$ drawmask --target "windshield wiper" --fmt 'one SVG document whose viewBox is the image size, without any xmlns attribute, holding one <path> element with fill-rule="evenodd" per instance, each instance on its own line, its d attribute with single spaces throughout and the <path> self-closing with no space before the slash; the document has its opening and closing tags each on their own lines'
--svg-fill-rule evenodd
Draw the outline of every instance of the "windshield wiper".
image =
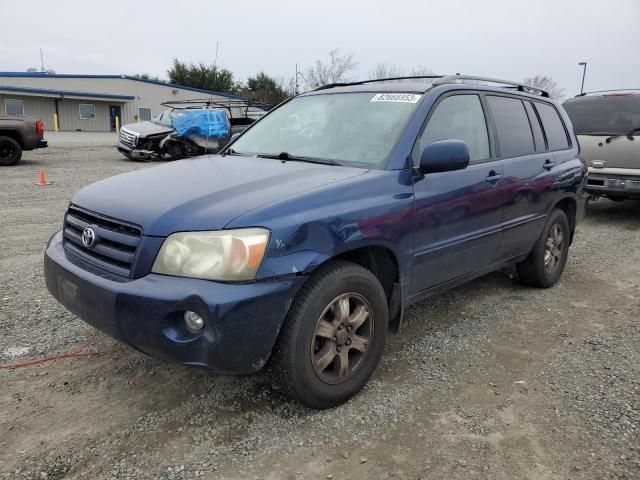
<svg viewBox="0 0 640 480">
<path fill-rule="evenodd" d="M 334 160 L 321 158 L 300 156 L 296 155 L 291 155 L 287 152 L 282 152 L 278 154 L 257 154 L 256 156 L 261 158 L 276 159 L 284 161 L 296 161 L 328 165 L 332 165 L 341 166 L 341 164 Z"/>
<path fill-rule="evenodd" d="M 609 137 L 605 140 L 606 143 L 610 143 L 613 139 L 620 137 L 625 136 L 630 140 L 634 140 L 633 135 L 636 131 L 640 131 L 640 127 L 637 127 L 630 130 L 630 131 L 625 134 L 619 134 L 613 135 Z"/>
<path fill-rule="evenodd" d="M 248 156 L 250 155 L 240 152 L 233 150 L 235 149 L 230 148 L 228 149 L 227 149 L 221 153 L 221 156 L 231 155 L 238 156 Z"/>
</svg>

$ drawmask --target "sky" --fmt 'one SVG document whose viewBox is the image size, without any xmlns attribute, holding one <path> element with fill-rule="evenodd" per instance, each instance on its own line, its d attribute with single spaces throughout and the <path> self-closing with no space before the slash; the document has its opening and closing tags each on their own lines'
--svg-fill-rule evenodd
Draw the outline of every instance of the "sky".
<svg viewBox="0 0 640 480">
<path fill-rule="evenodd" d="M 584 90 L 640 88 L 640 65 L 638 51 L 640 44 L 640 0 L 533 0 L 523 1 L 401 0 L 381 2 L 373 0 L 325 0 L 318 2 L 275 0 L 220 1 L 216 0 L 92 1 L 31 1 L 0 0 L 0 71 L 24 71 L 30 67 L 40 68 L 40 48 L 44 53 L 44 67 L 61 73 L 124 74 L 147 73 L 165 78 L 173 57 L 182 61 L 214 63 L 218 44 L 218 65 L 230 69 L 240 80 L 261 71 L 288 80 L 295 75 L 296 62 L 302 71 L 318 60 L 328 60 L 328 52 L 335 48 L 354 54 L 359 67 L 351 75 L 352 80 L 367 79 L 370 71 L 380 62 L 410 70 L 417 67 L 426 67 L 438 74 L 463 73 L 518 81 L 537 74 L 551 76 L 569 97 L 579 93 L 582 74 L 581 60 L 588 62 Z"/>
</svg>

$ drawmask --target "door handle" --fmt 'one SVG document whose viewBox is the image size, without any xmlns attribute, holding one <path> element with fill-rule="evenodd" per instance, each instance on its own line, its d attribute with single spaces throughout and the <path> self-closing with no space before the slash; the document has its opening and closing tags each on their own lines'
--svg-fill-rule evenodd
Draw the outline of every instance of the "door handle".
<svg viewBox="0 0 640 480">
<path fill-rule="evenodd" d="M 503 178 L 502 174 L 500 174 L 493 170 L 491 170 L 485 180 L 490 183 L 494 183 L 498 181 Z"/>
<path fill-rule="evenodd" d="M 546 170 L 550 170 L 555 166 L 555 162 L 550 159 L 546 159 L 543 165 L 543 168 Z"/>
</svg>

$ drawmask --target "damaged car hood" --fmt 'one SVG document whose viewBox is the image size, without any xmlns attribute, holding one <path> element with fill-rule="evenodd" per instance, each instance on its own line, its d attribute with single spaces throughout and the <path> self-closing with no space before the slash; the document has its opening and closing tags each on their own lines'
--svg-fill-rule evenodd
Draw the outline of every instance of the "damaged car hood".
<svg viewBox="0 0 640 480">
<path fill-rule="evenodd" d="M 215 230 L 223 228 L 234 219 L 257 208 L 291 197 L 306 191 L 366 173 L 365 169 L 251 157 L 210 155 L 166 164 L 115 176 L 90 185 L 79 191 L 72 199 L 73 204 L 96 213 L 138 225 L 142 228 L 144 235 L 165 236 L 178 231 Z"/>
<path fill-rule="evenodd" d="M 172 132 L 175 130 L 173 128 L 157 124 L 150 121 L 142 121 L 144 122 L 128 124 L 122 127 L 122 128 L 126 130 L 138 134 L 139 138 L 144 138 L 148 136 L 154 135 L 167 134 Z"/>
</svg>

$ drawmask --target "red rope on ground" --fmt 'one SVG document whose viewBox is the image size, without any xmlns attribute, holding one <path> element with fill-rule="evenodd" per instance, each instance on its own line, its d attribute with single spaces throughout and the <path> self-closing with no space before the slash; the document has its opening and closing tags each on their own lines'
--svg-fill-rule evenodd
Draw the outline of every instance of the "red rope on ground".
<svg viewBox="0 0 640 480">
<path fill-rule="evenodd" d="M 89 339 L 79 348 L 71 352 L 48 357 L 37 359 L 15 364 L 4 365 L 0 365 L 0 369 L 17 369 L 61 359 L 76 357 L 83 357 L 99 355 L 106 352 L 83 352 L 96 341 L 97 336 L 97 332 L 90 332 Z"/>
</svg>

